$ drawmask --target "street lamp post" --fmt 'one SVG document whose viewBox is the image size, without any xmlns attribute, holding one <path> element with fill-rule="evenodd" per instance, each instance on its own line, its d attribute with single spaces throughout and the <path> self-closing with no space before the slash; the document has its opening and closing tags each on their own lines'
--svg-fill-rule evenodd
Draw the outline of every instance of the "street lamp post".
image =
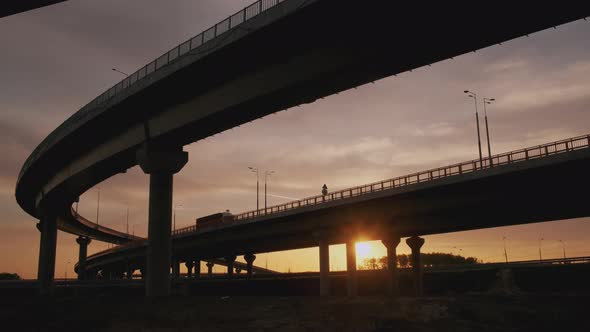
<svg viewBox="0 0 590 332">
<path fill-rule="evenodd" d="M 503 238 L 504 250 L 505 262 L 508 263 L 508 259 L 506 245 L 506 238 L 504 235 Z"/>
<path fill-rule="evenodd" d="M 477 106 L 477 95 L 469 90 L 465 90 L 464 93 L 465 93 L 470 97 L 474 99 L 475 110 L 476 120 L 477 131 L 478 141 L 478 146 L 480 163 L 480 167 L 482 167 L 483 162 L 481 146 L 480 131 L 479 124 L 479 120 Z"/>
<path fill-rule="evenodd" d="M 175 231 L 176 227 L 176 223 L 175 219 L 176 215 L 176 209 L 177 207 L 181 207 L 183 205 L 181 204 L 176 204 L 174 205 L 173 216 L 173 231 Z"/>
<path fill-rule="evenodd" d="M 64 277 L 66 285 L 67 283 L 67 274 L 68 266 L 70 263 L 70 261 L 67 261 L 65 265 L 65 275 Z"/>
<path fill-rule="evenodd" d="M 265 180 L 264 191 L 265 201 L 264 199 L 265 207 L 265 212 L 266 214 L 267 204 L 267 180 L 270 175 L 274 173 L 274 171 L 267 171 L 269 170 L 265 171 Z"/>
<path fill-rule="evenodd" d="M 98 229 L 99 221 L 99 216 L 100 198 L 100 187 L 98 187 L 97 190 L 98 191 L 97 196 L 97 204 L 96 221 L 97 227 Z"/>
<path fill-rule="evenodd" d="M 484 114 L 486 130 L 487 143 L 489 156 L 490 166 L 493 166 L 492 156 L 491 151 L 490 138 L 489 134 L 488 121 L 487 115 L 486 104 L 490 104 L 495 101 L 495 98 L 483 98 Z"/>
<path fill-rule="evenodd" d="M 558 241 L 562 244 L 563 254 L 563 258 L 565 261 L 566 257 L 565 244 L 565 241 L 560 240 Z"/>
<path fill-rule="evenodd" d="M 129 235 L 129 207 L 127 204 L 126 213 L 126 231 L 128 237 Z"/>
<path fill-rule="evenodd" d="M 257 203 L 256 207 L 257 213 L 258 215 L 259 205 L 259 172 L 258 168 L 254 167 L 248 167 L 251 171 L 256 173 L 257 178 L 256 187 L 257 200 L 256 201 Z"/>
<path fill-rule="evenodd" d="M 130 75 L 126 73 L 115 68 L 112 68 L 112 71 L 114 71 L 124 75 L 128 77 Z"/>
</svg>

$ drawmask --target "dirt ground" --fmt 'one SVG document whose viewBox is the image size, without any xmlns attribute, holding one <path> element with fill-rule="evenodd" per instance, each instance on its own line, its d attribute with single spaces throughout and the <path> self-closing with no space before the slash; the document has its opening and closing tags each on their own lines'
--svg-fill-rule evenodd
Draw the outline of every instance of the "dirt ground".
<svg viewBox="0 0 590 332">
<path fill-rule="evenodd" d="M 6 297 L 0 300 L 0 319 L 4 331 L 177 331 L 554 331 L 590 331 L 589 295 L 555 295 L 521 295 L 513 296 L 465 295 L 454 297 L 401 298 L 394 300 L 384 297 L 360 297 L 352 299 L 344 297 L 209 297 L 181 296 L 164 299 L 150 300 L 140 297 L 67 297 L 52 299 L 42 299 L 35 297 Z"/>
</svg>

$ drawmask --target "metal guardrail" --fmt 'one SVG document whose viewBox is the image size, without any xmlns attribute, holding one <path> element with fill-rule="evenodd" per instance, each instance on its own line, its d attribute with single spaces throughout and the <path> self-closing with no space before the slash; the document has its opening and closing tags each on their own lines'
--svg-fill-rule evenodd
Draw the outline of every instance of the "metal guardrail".
<svg viewBox="0 0 590 332">
<path fill-rule="evenodd" d="M 108 100 L 134 84 L 144 79 L 168 64 L 177 60 L 182 56 L 191 51 L 205 48 L 207 44 L 223 34 L 235 28 L 263 12 L 286 0 L 260 0 L 232 15 L 192 38 L 180 44 L 157 58 L 133 73 L 94 99 L 88 104 L 102 103 Z"/>
<path fill-rule="evenodd" d="M 149 63 L 128 76 L 95 98 L 82 108 L 82 110 L 76 113 L 69 119 L 66 122 L 85 117 L 89 114 L 83 110 L 88 110 L 105 103 L 121 93 L 138 82 L 144 81 L 154 73 L 165 67 L 169 64 L 177 61 L 190 52 L 194 54 L 206 49 L 219 37 L 235 29 L 245 22 L 274 7 L 287 0 L 259 0 L 254 3 L 232 15 L 192 38 L 189 39 L 161 55 Z M 59 135 L 57 131 L 53 131 L 46 138 L 33 152 L 25 162 L 18 176 L 18 182 L 22 177 L 24 172 L 36 158 L 33 158 L 42 151 L 53 141 L 55 137 Z"/>
<path fill-rule="evenodd" d="M 557 265 L 574 264 L 590 264 L 590 256 L 583 256 L 581 257 L 575 257 L 552 259 L 534 260 L 487 263 L 465 264 L 459 264 L 435 266 L 425 266 L 426 271 L 434 271 L 432 272 L 441 271 L 466 270 L 474 270 L 494 268 L 528 267 L 535 266 Z"/>
<path fill-rule="evenodd" d="M 318 195 L 270 207 L 234 215 L 234 220 L 243 221 L 262 216 L 270 215 L 298 208 L 312 206 L 386 190 L 434 180 L 447 177 L 474 172 L 498 166 L 535 159 L 590 147 L 590 134 L 576 137 L 496 155 L 482 160 L 474 160 L 452 165 L 411 174 L 391 179 L 333 192 L 326 195 Z M 173 235 L 196 232 L 196 224 L 185 228 L 174 230 Z"/>
<path fill-rule="evenodd" d="M 100 225 L 89 220 L 79 214 L 73 209 L 71 209 L 71 214 L 76 220 L 82 224 L 99 232 L 104 233 L 111 236 L 129 240 L 131 241 L 136 240 L 142 240 L 143 238 L 126 233 L 122 232 Z"/>
</svg>

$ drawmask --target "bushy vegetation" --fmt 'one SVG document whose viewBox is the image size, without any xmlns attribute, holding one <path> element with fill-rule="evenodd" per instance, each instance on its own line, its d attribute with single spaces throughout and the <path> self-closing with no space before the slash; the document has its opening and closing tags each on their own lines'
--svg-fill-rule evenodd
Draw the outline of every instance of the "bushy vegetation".
<svg viewBox="0 0 590 332">
<path fill-rule="evenodd" d="M 21 277 L 16 273 L 0 273 L 0 280 L 21 280 Z"/>
<path fill-rule="evenodd" d="M 437 266 L 452 265 L 475 264 L 480 263 L 476 257 L 464 257 L 459 255 L 455 255 L 447 253 L 421 253 L 421 261 L 424 266 Z M 364 259 L 363 264 L 365 269 L 387 269 L 387 257 L 384 256 L 380 258 L 374 258 Z M 397 255 L 397 260 L 398 266 L 403 268 L 412 266 L 411 261 L 411 255 L 399 254 L 401 255 Z"/>
</svg>

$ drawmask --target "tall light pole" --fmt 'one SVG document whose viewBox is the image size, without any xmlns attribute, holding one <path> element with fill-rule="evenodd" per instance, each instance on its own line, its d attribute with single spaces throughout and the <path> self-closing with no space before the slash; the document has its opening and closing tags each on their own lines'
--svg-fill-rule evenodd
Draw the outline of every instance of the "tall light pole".
<svg viewBox="0 0 590 332">
<path fill-rule="evenodd" d="M 563 253 L 563 257 L 565 261 L 566 258 L 565 243 L 565 241 L 559 240 L 559 241 L 562 245 Z"/>
<path fill-rule="evenodd" d="M 542 238 L 543 237 L 539 238 L 539 258 L 541 262 L 542 259 L 542 252 L 541 250 L 542 240 L 545 240 Z"/>
<path fill-rule="evenodd" d="M 503 236 L 504 253 L 505 258 L 505 262 L 508 263 L 508 259 L 506 245 L 506 236 Z"/>
<path fill-rule="evenodd" d="M 65 265 L 65 275 L 64 279 L 66 280 L 67 283 L 67 274 L 68 266 L 70 263 L 70 261 L 67 261 Z"/>
<path fill-rule="evenodd" d="M 464 93 L 465 93 L 470 97 L 474 99 L 475 110 L 476 120 L 477 131 L 478 141 L 479 156 L 480 162 L 480 167 L 482 167 L 483 160 L 482 156 L 481 143 L 480 135 L 479 120 L 477 106 L 477 95 L 469 90 L 465 90 Z"/>
<path fill-rule="evenodd" d="M 490 104 L 495 101 L 495 98 L 483 98 L 484 114 L 486 130 L 487 143 L 489 156 L 490 166 L 493 166 L 492 156 L 491 151 L 490 140 L 488 124 L 487 112 L 486 108 L 486 104 Z"/>
<path fill-rule="evenodd" d="M 97 227 L 98 229 L 99 221 L 99 216 L 100 198 L 100 187 L 98 187 L 97 190 L 98 191 L 97 196 L 97 204 L 96 221 Z"/>
<path fill-rule="evenodd" d="M 124 75 L 128 77 L 130 75 L 126 73 L 115 68 L 112 68 L 112 71 L 114 71 Z"/>
<path fill-rule="evenodd" d="M 265 179 L 264 190 L 264 194 L 265 200 L 264 201 L 265 207 L 264 205 L 265 211 L 266 214 L 267 204 L 267 180 L 268 176 L 269 176 L 275 172 L 273 171 L 267 171 L 269 170 L 265 171 Z"/>
<path fill-rule="evenodd" d="M 258 168 L 254 167 L 248 167 L 251 171 L 256 173 L 257 179 L 256 186 L 257 202 L 256 209 L 258 213 L 259 207 L 259 172 Z"/>
<path fill-rule="evenodd" d="M 129 206 L 127 203 L 126 214 L 126 231 L 128 237 L 129 235 Z"/>
<path fill-rule="evenodd" d="M 173 216 L 173 230 L 174 232 L 176 228 L 175 224 L 176 225 L 175 219 L 176 215 L 176 209 L 177 207 L 181 207 L 183 205 L 181 204 L 176 204 L 174 205 Z"/>
</svg>

